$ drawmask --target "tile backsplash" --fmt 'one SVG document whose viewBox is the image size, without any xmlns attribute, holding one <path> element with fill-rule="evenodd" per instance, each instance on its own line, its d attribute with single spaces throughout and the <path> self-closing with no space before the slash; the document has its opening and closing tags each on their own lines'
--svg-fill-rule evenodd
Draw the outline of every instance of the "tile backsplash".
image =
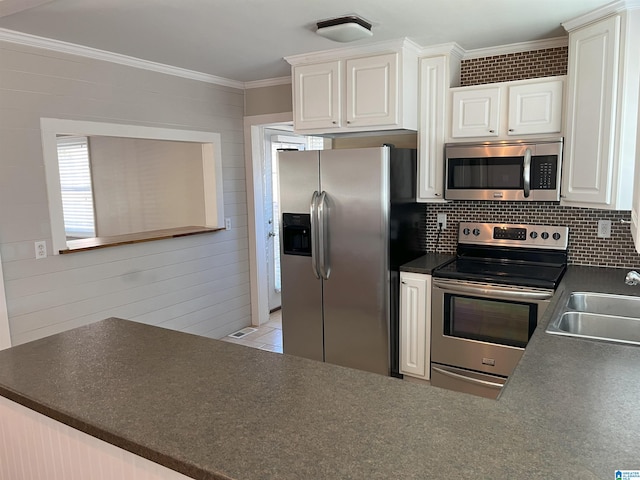
<svg viewBox="0 0 640 480">
<path fill-rule="evenodd" d="M 631 217 L 630 211 L 613 211 L 562 206 L 548 202 L 503 202 L 458 201 L 444 204 L 426 204 L 427 235 L 426 244 L 428 251 L 442 253 L 455 253 L 459 223 L 467 221 L 498 223 L 553 225 L 569 227 L 569 246 L 568 255 L 570 264 L 628 268 L 640 268 L 640 255 L 634 248 L 629 224 L 621 221 L 629 222 Z M 611 238 L 597 238 L 598 220 L 611 220 Z M 437 213 L 445 213 L 447 217 L 447 227 L 437 240 Z"/>
<path fill-rule="evenodd" d="M 562 75 L 567 74 L 568 52 L 568 46 L 557 47 L 478 58 L 466 59 L 461 62 L 460 85 L 467 86 L 488 83 L 511 81 L 532 78 Z"/>
</svg>

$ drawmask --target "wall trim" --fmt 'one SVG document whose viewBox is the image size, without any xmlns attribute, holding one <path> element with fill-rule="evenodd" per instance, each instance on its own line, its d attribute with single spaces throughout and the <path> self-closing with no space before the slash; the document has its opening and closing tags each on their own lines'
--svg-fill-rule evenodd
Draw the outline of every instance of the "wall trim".
<svg viewBox="0 0 640 480">
<path fill-rule="evenodd" d="M 620 0 L 605 5 L 589 12 L 583 15 L 566 21 L 562 23 L 562 27 L 568 32 L 608 16 L 620 13 L 628 10 L 632 10 L 640 8 L 640 0 Z"/>
<path fill-rule="evenodd" d="M 282 113 L 257 115 L 244 117 L 244 128 L 245 180 L 247 196 L 248 233 L 249 245 L 250 285 L 252 325 L 257 326 L 266 323 L 269 319 L 269 308 L 267 287 L 266 248 L 265 244 L 267 236 L 264 226 L 264 219 L 262 173 L 262 163 L 264 146 L 263 133 L 265 126 L 277 124 L 293 124 L 293 112 L 284 112 Z"/>
<path fill-rule="evenodd" d="M 245 83 L 195 71 L 150 61 L 67 42 L 42 37 L 6 29 L 0 28 L 0 41 L 5 41 L 11 43 L 50 50 L 118 64 L 203 82 L 239 89 L 245 89 Z"/>
<path fill-rule="evenodd" d="M 242 82 L 191 70 L 150 61 L 67 42 L 0 28 L 0 41 L 49 50 L 123 65 L 217 85 L 244 90 L 249 89 L 291 84 L 291 77 L 287 76 L 247 82 Z M 421 47 L 410 39 L 406 38 L 352 47 L 313 52 L 285 57 L 286 61 L 292 65 L 367 54 L 378 53 L 384 50 L 398 50 L 404 48 L 412 49 L 420 56 L 439 54 L 440 50 L 460 56 L 463 60 L 567 46 L 569 37 L 558 37 L 556 38 L 530 42 L 525 42 L 471 50 L 466 50 L 454 43 Z M 640 0 L 630 0 L 634 2 L 640 2 Z"/>
<path fill-rule="evenodd" d="M 285 77 L 280 77 L 276 78 L 253 81 L 245 82 L 243 88 L 248 89 L 266 87 L 281 85 L 290 84 L 292 83 L 291 76 L 287 76 Z"/>
<path fill-rule="evenodd" d="M 52 241 L 52 253 L 57 256 L 61 250 L 68 250 L 64 226 L 63 211 L 58 162 L 56 136 L 60 134 L 98 135 L 100 136 L 192 142 L 206 145 L 202 152 L 208 154 L 203 157 L 203 181 L 208 185 L 215 184 L 215 196 L 206 196 L 205 214 L 207 222 L 213 222 L 208 228 L 224 227 L 224 212 L 221 137 L 219 133 L 111 123 L 105 122 L 82 121 L 40 117 L 42 144 Z"/>
</svg>

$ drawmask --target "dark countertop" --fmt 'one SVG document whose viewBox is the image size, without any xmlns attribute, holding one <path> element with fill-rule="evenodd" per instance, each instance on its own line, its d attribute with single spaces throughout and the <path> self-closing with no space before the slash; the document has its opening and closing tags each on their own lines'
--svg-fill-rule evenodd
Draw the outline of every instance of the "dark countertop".
<svg viewBox="0 0 640 480">
<path fill-rule="evenodd" d="M 593 479 L 611 478 L 615 469 L 640 469 L 640 414 L 636 404 L 640 395 L 640 348 L 551 336 L 543 331 L 561 301 L 556 297 L 533 336 L 522 359 L 500 399 L 496 401 L 309 360 L 269 352 L 118 319 L 109 319 L 0 352 L 0 394 L 57 420 L 192 477 L 206 479 L 386 479 L 498 478 L 531 479 L 570 478 Z M 563 281 L 558 297 L 566 297 L 568 290 L 593 290 L 640 295 L 640 288 L 624 286 L 624 270 L 572 267 Z"/>
<path fill-rule="evenodd" d="M 433 253 L 429 253 L 401 266 L 400 271 L 424 274 L 432 274 L 433 269 L 454 258 L 454 255 Z"/>
</svg>

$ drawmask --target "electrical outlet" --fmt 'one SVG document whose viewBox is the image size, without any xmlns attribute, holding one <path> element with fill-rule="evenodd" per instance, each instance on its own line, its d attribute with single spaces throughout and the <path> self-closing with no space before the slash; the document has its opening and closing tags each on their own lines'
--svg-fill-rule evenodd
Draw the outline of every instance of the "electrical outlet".
<svg viewBox="0 0 640 480">
<path fill-rule="evenodd" d="M 231 219 L 232 218 L 229 217 L 225 218 L 225 228 L 226 230 L 230 230 L 231 228 Z"/>
<path fill-rule="evenodd" d="M 599 220 L 598 223 L 598 230 L 597 237 L 600 238 L 610 238 L 611 236 L 611 220 Z"/>
<path fill-rule="evenodd" d="M 44 241 L 36 241 L 35 244 L 35 258 L 38 259 L 46 258 L 47 256 L 46 242 Z"/>
<path fill-rule="evenodd" d="M 447 217 L 446 213 L 438 213 L 437 216 L 437 220 L 438 228 L 441 224 L 442 226 L 442 230 L 446 229 L 447 221 Z"/>
</svg>

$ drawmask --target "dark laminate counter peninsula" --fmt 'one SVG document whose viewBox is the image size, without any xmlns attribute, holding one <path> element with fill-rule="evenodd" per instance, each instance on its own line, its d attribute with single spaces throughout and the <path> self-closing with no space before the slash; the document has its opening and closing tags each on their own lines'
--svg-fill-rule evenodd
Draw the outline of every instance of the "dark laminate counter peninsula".
<svg viewBox="0 0 640 480">
<path fill-rule="evenodd" d="M 495 401 L 400 380 L 117 319 L 109 319 L 0 352 L 0 395 L 97 437 L 190 476 L 205 479 L 386 479 L 497 478 L 530 479 L 569 478 L 594 479 L 613 478 L 614 469 L 640 469 L 640 414 L 636 405 L 640 394 L 640 348 L 554 337 L 543 331 L 561 299 L 555 299 L 500 399 Z M 560 298 L 570 289 L 595 289 L 639 295 L 640 290 L 624 286 L 620 270 L 572 267 L 565 277 Z"/>
</svg>

